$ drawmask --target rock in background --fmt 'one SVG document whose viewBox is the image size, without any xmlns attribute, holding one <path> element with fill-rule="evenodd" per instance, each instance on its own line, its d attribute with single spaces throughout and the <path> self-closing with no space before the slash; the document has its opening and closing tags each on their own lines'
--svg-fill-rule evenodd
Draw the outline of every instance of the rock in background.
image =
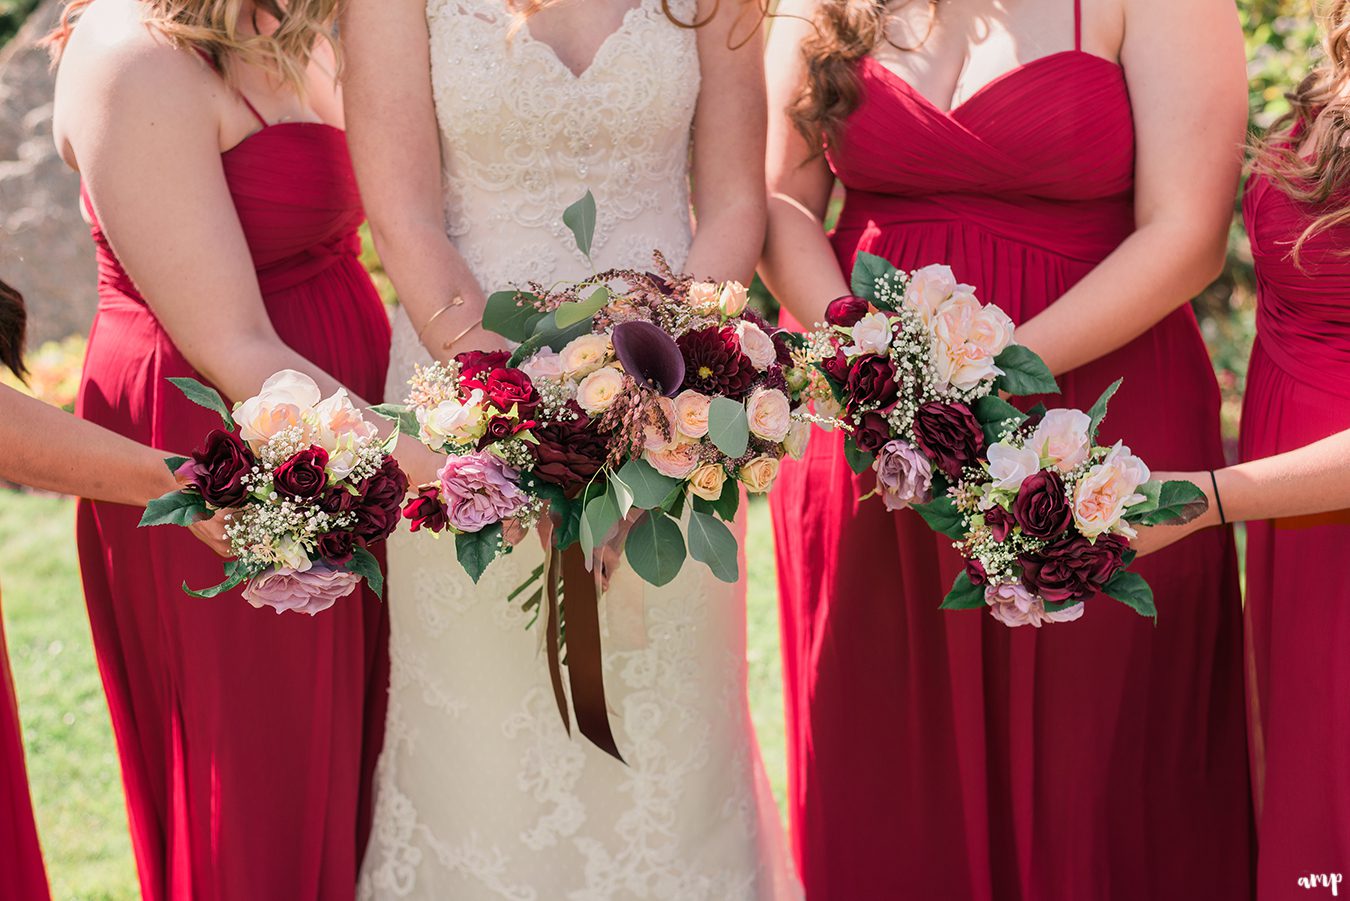
<svg viewBox="0 0 1350 901">
<path fill-rule="evenodd" d="M 30 346 L 88 331 L 96 303 L 96 268 L 88 229 L 79 212 L 79 179 L 61 160 L 52 141 L 52 101 L 54 81 L 46 52 L 32 45 L 58 21 L 61 0 L 44 0 L 11 42 L 0 50 L 0 276 L 23 292 L 28 301 L 31 321 Z"/>
</svg>

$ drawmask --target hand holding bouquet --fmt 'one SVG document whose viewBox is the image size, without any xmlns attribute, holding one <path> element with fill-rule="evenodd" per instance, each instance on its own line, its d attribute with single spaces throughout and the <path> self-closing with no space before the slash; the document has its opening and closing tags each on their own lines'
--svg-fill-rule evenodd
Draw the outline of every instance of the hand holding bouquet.
<svg viewBox="0 0 1350 901">
<path fill-rule="evenodd" d="M 190 378 L 170 379 L 191 400 L 222 415 L 223 428 L 212 431 L 191 458 L 171 458 L 166 462 L 187 486 L 150 503 L 140 525 L 188 525 L 216 511 L 227 510 L 225 531 L 236 559 L 226 562 L 226 579 L 215 587 L 198 591 L 183 585 L 189 595 L 208 599 L 245 583 L 243 595 L 253 606 L 317 614 L 349 594 L 365 579 L 377 594 L 383 589 L 380 568 L 368 548 L 388 537 L 397 526 L 408 483 L 390 454 L 396 435 L 381 441 L 375 426 L 365 420 L 343 390 L 324 400 L 315 382 L 303 373 L 287 370 L 268 378 L 259 394 L 230 410 L 218 393 Z"/>
</svg>

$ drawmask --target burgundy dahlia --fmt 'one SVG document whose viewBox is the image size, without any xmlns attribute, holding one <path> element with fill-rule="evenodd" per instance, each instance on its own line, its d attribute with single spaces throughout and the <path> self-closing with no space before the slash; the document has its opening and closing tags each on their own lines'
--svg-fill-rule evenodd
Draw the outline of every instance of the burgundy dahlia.
<svg viewBox="0 0 1350 901">
<path fill-rule="evenodd" d="M 208 435 L 202 449 L 193 453 L 190 461 L 179 468 L 178 474 L 186 479 L 188 487 L 196 489 L 207 503 L 216 508 L 228 508 L 241 504 L 247 495 L 242 479 L 256 463 L 249 448 L 235 433 L 217 429 Z"/>
<path fill-rule="evenodd" d="M 602 436 L 598 434 L 591 418 L 572 400 L 567 407 L 576 415 L 575 419 L 554 421 L 537 427 L 532 432 L 538 443 L 530 446 L 536 461 L 535 474 L 545 481 L 559 486 L 568 496 L 572 496 L 586 484 L 604 465 L 608 452 L 608 447 Z"/>
<path fill-rule="evenodd" d="M 916 414 L 913 427 L 916 441 L 924 452 L 949 479 L 958 480 L 962 469 L 976 461 L 985 448 L 984 431 L 968 406 L 958 403 L 948 404 L 933 402 L 920 407 Z"/>
<path fill-rule="evenodd" d="M 298 452 L 288 460 L 277 467 L 273 474 L 273 485 L 278 494 L 295 501 L 304 501 L 317 499 L 325 493 L 327 488 L 327 475 L 325 471 L 329 458 L 327 451 L 317 445 Z"/>
<path fill-rule="evenodd" d="M 1046 469 L 1032 474 L 1022 482 L 1017 496 L 1011 506 L 1011 514 L 1025 534 L 1038 539 L 1052 539 L 1064 533 L 1072 524 L 1073 516 L 1064 485 L 1058 473 Z"/>
<path fill-rule="evenodd" d="M 1074 534 L 1052 543 L 1038 553 L 1020 558 L 1025 586 L 1047 602 L 1056 604 L 1082 601 L 1092 597 L 1124 566 L 1124 555 L 1128 548 L 1128 541 L 1117 534 L 1100 535 L 1094 544 L 1081 535 Z"/>
<path fill-rule="evenodd" d="M 682 388 L 696 390 L 708 396 L 725 396 L 741 400 L 748 392 L 758 374 L 751 360 L 741 350 L 738 336 L 732 326 L 711 326 L 703 329 L 691 331 L 680 337 L 677 341 L 687 366 Z"/>
</svg>

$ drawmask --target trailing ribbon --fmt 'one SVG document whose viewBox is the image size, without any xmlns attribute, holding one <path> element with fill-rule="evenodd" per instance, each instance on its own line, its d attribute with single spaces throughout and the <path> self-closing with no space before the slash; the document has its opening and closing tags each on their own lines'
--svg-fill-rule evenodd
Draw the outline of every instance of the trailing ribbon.
<svg viewBox="0 0 1350 901">
<path fill-rule="evenodd" d="M 559 652 L 560 618 L 559 580 L 563 587 L 562 599 L 566 604 L 568 682 L 579 731 L 597 747 L 622 763 L 626 763 L 618 750 L 610 725 L 604 689 L 597 591 L 594 576 L 587 567 L 584 554 L 578 544 L 561 553 L 550 547 L 546 564 L 547 654 L 551 682 L 560 715 L 569 734 L 571 730 L 567 699 L 563 689 Z"/>
</svg>

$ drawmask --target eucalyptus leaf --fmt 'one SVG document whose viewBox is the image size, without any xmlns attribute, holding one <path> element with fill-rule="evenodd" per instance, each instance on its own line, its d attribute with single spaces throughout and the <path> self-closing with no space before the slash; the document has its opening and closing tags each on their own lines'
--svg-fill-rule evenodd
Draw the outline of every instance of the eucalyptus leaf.
<svg viewBox="0 0 1350 901">
<path fill-rule="evenodd" d="M 535 325 L 546 315 L 534 305 L 539 299 L 529 292 L 509 290 L 495 292 L 487 299 L 482 320 L 483 329 L 500 335 L 511 341 L 521 342 L 527 340 L 534 332 Z"/>
<path fill-rule="evenodd" d="M 372 593 L 379 597 L 383 598 L 384 577 L 377 560 L 366 548 L 359 546 L 354 546 L 352 557 L 345 568 L 364 579 Z"/>
<path fill-rule="evenodd" d="M 686 547 L 678 522 L 660 511 L 647 511 L 635 522 L 627 537 L 626 548 L 626 557 L 634 572 L 650 584 L 659 587 L 668 584 L 679 574 L 686 556 Z"/>
<path fill-rule="evenodd" d="M 708 437 L 717 448 L 729 457 L 734 459 L 743 456 L 748 448 L 749 436 L 748 416 L 745 406 L 741 403 L 726 397 L 714 397 L 710 403 L 708 415 L 709 430 Z"/>
<path fill-rule="evenodd" d="M 1024 346 L 1012 343 L 995 359 L 995 363 L 1004 373 L 994 382 L 997 389 L 1017 396 L 1058 393 L 1060 389 L 1049 368 L 1039 356 Z"/>
<path fill-rule="evenodd" d="M 984 589 L 973 584 L 963 570 L 956 578 L 952 588 L 942 603 L 940 609 L 949 611 L 981 609 L 987 606 Z"/>
<path fill-rule="evenodd" d="M 219 414 L 227 431 L 233 432 L 235 428 L 230 409 L 218 392 L 206 386 L 194 378 L 186 377 L 172 377 L 167 380 L 174 385 L 191 401 L 196 404 Z"/>
<path fill-rule="evenodd" d="M 597 546 L 603 543 L 610 530 L 620 521 L 621 517 L 613 491 L 608 490 L 587 502 L 582 516 L 580 528 L 580 540 L 583 552 L 589 559 Z"/>
<path fill-rule="evenodd" d="M 597 217 L 596 201 L 591 191 L 587 190 L 585 195 L 566 209 L 563 215 L 563 222 L 571 230 L 579 250 L 589 258 L 594 237 Z"/>
<path fill-rule="evenodd" d="M 717 500 L 709 501 L 694 495 L 692 504 L 695 511 L 718 516 L 725 522 L 730 522 L 734 521 L 738 512 L 741 500 L 741 493 L 738 486 L 726 485 Z"/>
<path fill-rule="evenodd" d="M 649 463 L 639 458 L 634 458 L 624 465 L 614 476 L 623 486 L 631 500 L 631 506 L 643 510 L 653 510 L 662 506 L 673 490 L 682 486 L 680 481 L 657 472 Z"/>
<path fill-rule="evenodd" d="M 688 553 L 694 560 L 706 564 L 718 579 L 727 583 L 736 583 L 739 578 L 739 549 L 737 541 L 728 527 L 714 516 L 695 511 L 690 514 L 688 529 Z"/>
<path fill-rule="evenodd" d="M 558 328 L 564 329 L 582 322 L 590 322 L 598 311 L 603 308 L 609 299 L 609 290 L 603 285 L 597 288 L 586 300 L 577 302 L 570 302 L 562 304 L 554 312 L 555 323 Z"/>
</svg>

